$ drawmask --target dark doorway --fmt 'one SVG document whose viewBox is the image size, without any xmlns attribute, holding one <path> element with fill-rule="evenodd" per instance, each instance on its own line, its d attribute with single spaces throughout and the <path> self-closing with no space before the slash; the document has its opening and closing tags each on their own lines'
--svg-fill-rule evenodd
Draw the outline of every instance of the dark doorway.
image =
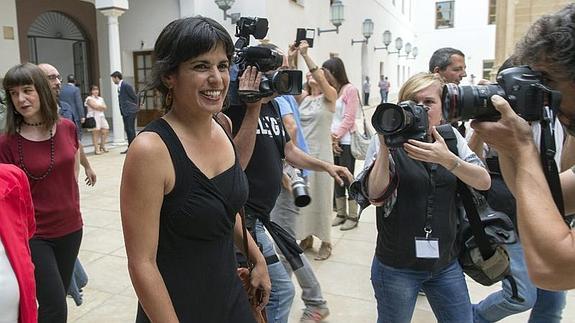
<svg viewBox="0 0 575 323">
<path fill-rule="evenodd" d="M 28 31 L 29 58 L 32 63 L 48 63 L 54 66 L 59 70 L 64 82 L 66 82 L 66 76 L 74 73 L 77 84 L 80 88 L 84 98 L 88 95 L 90 83 L 89 66 L 89 43 L 86 38 L 85 33 L 77 23 L 67 16 L 61 13 L 53 11 L 49 11 L 42 14 L 35 19 Z"/>
</svg>

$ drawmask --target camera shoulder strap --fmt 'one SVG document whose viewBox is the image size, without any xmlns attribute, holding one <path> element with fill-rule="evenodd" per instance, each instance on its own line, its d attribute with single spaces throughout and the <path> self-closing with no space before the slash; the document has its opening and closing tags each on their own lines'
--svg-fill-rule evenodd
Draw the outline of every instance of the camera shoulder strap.
<svg viewBox="0 0 575 323">
<path fill-rule="evenodd" d="M 483 259 L 488 259 L 493 255 L 495 251 L 490 244 L 474 202 L 472 193 L 469 187 L 459 179 L 457 179 L 457 191 L 463 203 L 468 221 L 469 221 L 472 232 L 480 252 Z M 442 137 L 444 137 L 446 144 L 451 152 L 458 155 L 457 138 L 451 125 L 449 124 L 444 124 L 436 128 Z"/>
<path fill-rule="evenodd" d="M 556 147 L 554 137 L 551 131 L 551 117 L 548 109 L 545 109 L 544 116 L 540 122 L 541 129 L 540 144 L 540 156 L 545 176 L 552 194 L 555 203 L 560 213 L 564 217 L 565 215 L 564 204 L 558 168 L 554 158 L 556 153 Z"/>
</svg>

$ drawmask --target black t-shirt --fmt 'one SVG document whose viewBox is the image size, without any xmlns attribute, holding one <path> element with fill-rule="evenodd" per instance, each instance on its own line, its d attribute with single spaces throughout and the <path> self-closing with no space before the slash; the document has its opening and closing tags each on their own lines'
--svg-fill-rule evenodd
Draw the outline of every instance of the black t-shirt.
<svg viewBox="0 0 575 323">
<path fill-rule="evenodd" d="M 256 140 L 252 156 L 245 170 L 249 183 L 249 196 L 245 206 L 246 213 L 261 218 L 269 219 L 269 214 L 274 206 L 277 198 L 280 192 L 283 167 L 283 151 L 280 153 L 290 138 L 282 124 L 282 120 L 278 110 L 270 103 L 262 105 L 256 132 Z M 239 130 L 245 115 L 246 106 L 233 105 L 224 112 L 231 119 L 233 126 L 233 135 L 235 136 Z M 239 155 L 243 154 L 240 150 Z"/>
</svg>

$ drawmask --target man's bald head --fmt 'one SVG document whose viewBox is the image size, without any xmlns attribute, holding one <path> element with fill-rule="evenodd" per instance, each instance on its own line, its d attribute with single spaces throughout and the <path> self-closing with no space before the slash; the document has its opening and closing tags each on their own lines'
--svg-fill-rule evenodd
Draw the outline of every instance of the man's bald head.
<svg viewBox="0 0 575 323">
<path fill-rule="evenodd" d="M 61 84 L 61 77 L 57 69 L 53 66 L 49 64 L 46 63 L 42 63 L 37 66 L 46 74 L 52 90 L 56 96 L 57 97 L 59 97 Z"/>
</svg>

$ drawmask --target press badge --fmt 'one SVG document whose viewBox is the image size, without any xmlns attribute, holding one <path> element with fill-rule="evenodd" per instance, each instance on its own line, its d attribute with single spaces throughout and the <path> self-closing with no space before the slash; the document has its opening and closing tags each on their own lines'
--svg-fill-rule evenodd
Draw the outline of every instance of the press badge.
<svg viewBox="0 0 575 323">
<path fill-rule="evenodd" d="M 415 237 L 415 242 L 416 258 L 439 258 L 439 247 L 438 238 Z"/>
</svg>

